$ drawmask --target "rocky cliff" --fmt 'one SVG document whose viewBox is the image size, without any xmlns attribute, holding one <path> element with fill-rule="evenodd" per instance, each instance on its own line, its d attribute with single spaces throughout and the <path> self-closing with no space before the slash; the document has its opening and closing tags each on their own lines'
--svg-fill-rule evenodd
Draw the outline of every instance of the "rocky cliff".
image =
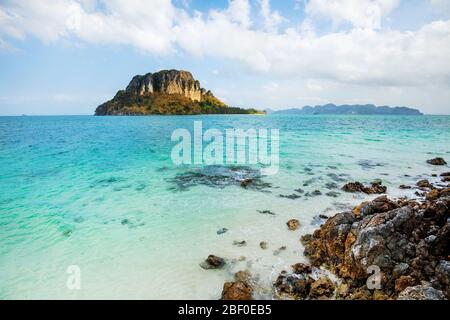
<svg viewBox="0 0 450 320">
<path fill-rule="evenodd" d="M 245 114 L 258 113 L 255 109 L 248 110 L 239 108 L 233 108 L 226 105 L 213 95 L 211 91 L 201 88 L 200 82 L 193 77 L 191 73 L 187 71 L 171 70 L 163 70 L 156 73 L 150 73 L 133 77 L 131 81 L 125 90 L 120 90 L 113 99 L 99 106 L 94 113 L 97 115 L 137 115 L 160 114 Z"/>
</svg>

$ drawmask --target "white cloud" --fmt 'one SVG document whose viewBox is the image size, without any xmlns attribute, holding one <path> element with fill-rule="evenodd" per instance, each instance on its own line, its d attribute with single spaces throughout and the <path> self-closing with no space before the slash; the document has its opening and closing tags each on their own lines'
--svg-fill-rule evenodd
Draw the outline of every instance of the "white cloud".
<svg viewBox="0 0 450 320">
<path fill-rule="evenodd" d="M 382 18 L 388 14 L 400 4 L 400 0 L 309 0 L 304 8 L 309 15 L 328 18 L 332 21 L 335 28 L 346 22 L 358 28 L 366 28 L 375 29 L 380 28 Z"/>
<path fill-rule="evenodd" d="M 265 30 L 270 32 L 272 31 L 276 31 L 279 24 L 286 20 L 284 17 L 279 14 L 279 12 L 271 10 L 270 1 L 271 0 L 259 0 L 260 8 L 260 15 L 262 16 Z"/>
<path fill-rule="evenodd" d="M 94 0 L 42 0 L 38 2 L 24 1 L 3 1 L 0 5 L 0 50 L 8 44 L 8 39 L 24 39 L 30 35 L 48 43 L 61 40 L 93 44 L 128 45 L 151 54 L 166 55 L 178 51 L 201 57 L 211 57 L 239 62 L 247 73 L 262 75 L 271 79 L 268 83 L 274 82 L 278 79 L 290 79 L 292 90 L 287 90 L 287 94 L 298 96 L 298 86 L 302 85 L 306 91 L 301 96 L 316 96 L 319 91 L 324 96 L 329 92 L 337 92 L 338 84 L 340 89 L 357 86 L 370 97 L 381 88 L 401 88 L 401 92 L 427 91 L 430 86 L 442 88 L 446 93 L 442 96 L 449 96 L 450 66 L 450 21 L 437 21 L 427 24 L 415 31 L 398 31 L 382 28 L 382 20 L 399 4 L 400 0 L 311 0 L 305 3 L 306 18 L 301 27 L 276 30 L 283 18 L 270 8 L 269 0 L 258 0 L 258 17 L 263 17 L 263 25 L 253 23 L 250 3 L 246 0 L 230 1 L 228 7 L 207 12 L 190 14 L 184 9 L 175 7 L 170 0 L 121 0 L 101 1 L 102 9 L 98 9 Z M 317 36 L 313 24 L 318 17 L 331 19 L 336 26 L 347 22 L 353 27 Z M 400 100 L 400 95 L 393 91 L 391 95 Z"/>
<path fill-rule="evenodd" d="M 247 28 L 251 26 L 250 11 L 251 9 L 250 4 L 248 0 L 232 0 L 229 2 L 229 6 L 226 12 L 230 20 L 239 24 L 244 28 Z"/>
</svg>

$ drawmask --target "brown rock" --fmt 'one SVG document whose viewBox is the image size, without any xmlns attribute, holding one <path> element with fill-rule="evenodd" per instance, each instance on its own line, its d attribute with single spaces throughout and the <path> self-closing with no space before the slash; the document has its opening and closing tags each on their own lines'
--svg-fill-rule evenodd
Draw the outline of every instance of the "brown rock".
<svg viewBox="0 0 450 320">
<path fill-rule="evenodd" d="M 291 266 L 294 271 L 294 273 L 299 274 L 307 273 L 311 273 L 312 271 L 312 270 L 311 266 L 303 263 L 298 263 Z"/>
<path fill-rule="evenodd" d="M 408 287 L 413 286 L 417 283 L 416 282 L 415 279 L 410 276 L 402 276 L 396 280 L 395 283 L 395 290 L 398 292 L 402 291 Z"/>
<path fill-rule="evenodd" d="M 259 243 L 261 249 L 266 250 L 268 246 L 268 243 L 265 241 L 261 241 L 260 244 Z"/>
<path fill-rule="evenodd" d="M 373 294 L 373 300 L 390 300 L 390 297 L 382 291 L 380 290 L 375 290 Z"/>
<path fill-rule="evenodd" d="M 365 192 L 365 187 L 362 183 L 358 182 L 352 182 L 345 184 L 342 188 L 343 191 L 352 193 L 359 192 Z"/>
<path fill-rule="evenodd" d="M 347 297 L 347 300 L 373 300 L 373 297 L 370 291 L 364 288 L 358 288 Z"/>
<path fill-rule="evenodd" d="M 275 292 L 276 296 L 281 299 L 306 299 L 310 291 L 311 281 L 310 277 L 304 274 L 287 274 L 284 270 L 278 277 L 274 284 Z"/>
<path fill-rule="evenodd" d="M 336 297 L 340 299 L 345 299 L 350 293 L 350 285 L 346 283 L 342 283 L 337 287 L 336 292 Z"/>
<path fill-rule="evenodd" d="M 247 270 L 243 271 L 239 271 L 235 273 L 234 277 L 235 281 L 248 282 L 250 281 L 251 275 L 249 271 Z"/>
<path fill-rule="evenodd" d="M 413 189 L 411 188 L 413 187 L 409 186 L 403 184 L 398 187 L 401 189 Z"/>
<path fill-rule="evenodd" d="M 387 191 L 387 187 L 382 185 L 380 181 L 376 181 L 372 182 L 370 187 L 365 187 L 362 183 L 358 182 L 352 182 L 345 184 L 342 188 L 343 191 L 352 193 L 359 192 L 365 193 L 368 194 L 381 194 L 386 192 Z"/>
<path fill-rule="evenodd" d="M 442 177 L 450 177 L 450 172 L 445 172 L 440 175 Z"/>
<path fill-rule="evenodd" d="M 421 188 L 431 188 L 432 186 L 428 180 L 424 179 L 425 180 L 421 180 L 416 183 L 417 186 Z"/>
<path fill-rule="evenodd" d="M 288 227 L 289 230 L 293 231 L 297 230 L 300 226 L 300 224 L 299 220 L 295 219 L 292 219 L 290 220 L 286 223 Z"/>
<path fill-rule="evenodd" d="M 222 268 L 225 264 L 225 260 L 224 259 L 214 255 L 209 255 L 207 259 L 201 264 L 199 265 L 204 269 L 218 269 Z"/>
<path fill-rule="evenodd" d="M 310 294 L 310 298 L 314 299 L 327 297 L 328 298 L 329 298 L 333 295 L 335 290 L 335 286 L 334 284 L 329 278 L 325 277 L 322 277 L 315 281 L 311 284 Z"/>
<path fill-rule="evenodd" d="M 236 281 L 234 282 L 226 282 L 223 287 L 222 295 L 222 299 L 225 300 L 252 300 L 253 289 L 252 288 L 247 282 L 240 281 Z"/>
<path fill-rule="evenodd" d="M 426 194 L 426 199 L 429 200 L 434 200 L 438 198 L 439 198 L 440 194 L 439 190 L 435 189 L 432 190 Z"/>
<path fill-rule="evenodd" d="M 445 160 L 443 158 L 439 157 L 436 158 L 428 160 L 427 161 L 428 164 L 434 165 L 438 165 L 440 166 L 445 165 L 447 164 Z"/>
</svg>

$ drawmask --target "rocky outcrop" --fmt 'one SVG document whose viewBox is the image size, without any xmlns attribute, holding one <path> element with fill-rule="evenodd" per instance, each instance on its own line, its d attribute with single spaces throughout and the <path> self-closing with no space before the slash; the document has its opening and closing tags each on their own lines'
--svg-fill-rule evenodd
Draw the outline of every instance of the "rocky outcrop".
<svg viewBox="0 0 450 320">
<path fill-rule="evenodd" d="M 134 76 L 125 90 L 118 91 L 114 98 L 96 108 L 95 115 L 137 115 L 160 114 L 210 114 L 214 113 L 219 114 L 239 114 L 260 113 L 252 108 L 248 110 L 229 107 L 213 95 L 211 91 L 201 88 L 200 82 L 194 78 L 190 72 L 181 70 L 164 70 L 157 72 Z"/>
<path fill-rule="evenodd" d="M 251 274 L 247 271 L 238 271 L 234 276 L 234 281 L 226 282 L 224 284 L 222 294 L 222 300 L 252 300 L 253 290 L 251 283 Z"/>
<path fill-rule="evenodd" d="M 205 89 L 200 88 L 200 82 L 194 79 L 191 73 L 187 71 L 168 70 L 164 70 L 153 74 L 151 73 L 144 75 L 138 75 L 133 78 L 125 90 L 131 92 L 136 95 L 141 96 L 148 94 L 158 93 L 171 94 L 178 94 L 195 101 L 201 101 L 203 96 L 207 94 Z M 208 90 L 208 96 L 213 94 Z"/>
<path fill-rule="evenodd" d="M 305 248 L 305 254 L 310 260 L 312 265 L 316 267 L 324 266 L 341 278 L 348 287 L 344 299 L 409 298 L 449 298 L 450 270 L 450 193 L 445 189 L 433 188 L 434 196 L 420 200 L 390 200 L 385 195 L 369 202 L 364 202 L 351 211 L 339 213 L 330 219 L 312 235 L 302 238 Z M 369 290 L 366 285 L 371 273 L 380 270 L 379 284 L 382 291 Z"/>
<path fill-rule="evenodd" d="M 375 181 L 371 183 L 371 186 L 364 186 L 362 183 L 358 182 L 352 182 L 345 184 L 342 188 L 343 191 L 352 193 L 359 192 L 365 193 L 368 194 L 381 194 L 386 192 L 387 188 L 386 187 L 382 185 L 381 181 Z"/>
<path fill-rule="evenodd" d="M 279 299 L 290 300 L 317 299 L 329 299 L 334 295 L 335 289 L 335 285 L 326 275 L 314 273 L 310 265 L 299 263 L 292 266 L 292 272 L 290 273 L 282 271 L 274 283 L 274 296 Z"/>
</svg>

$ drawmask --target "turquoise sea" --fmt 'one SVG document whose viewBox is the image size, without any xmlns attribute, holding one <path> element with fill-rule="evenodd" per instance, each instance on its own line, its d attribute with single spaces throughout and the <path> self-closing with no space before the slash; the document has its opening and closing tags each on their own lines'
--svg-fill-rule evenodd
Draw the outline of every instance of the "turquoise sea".
<svg viewBox="0 0 450 320">
<path fill-rule="evenodd" d="M 234 272 L 247 269 L 258 279 L 257 298 L 271 298 L 270 284 L 281 270 L 304 260 L 299 236 L 313 231 L 320 223 L 319 214 L 329 215 L 353 206 L 365 199 L 361 194 L 343 194 L 339 188 L 347 182 L 357 180 L 366 183 L 379 178 L 388 188 L 388 194 L 395 197 L 409 195 L 412 191 L 398 189 L 399 184 L 413 184 L 423 176 L 448 171 L 449 167 L 434 167 L 425 163 L 427 159 L 439 156 L 450 162 L 450 116 L 187 116 L 115 117 L 74 116 L 60 117 L 0 117 L 0 299 L 66 298 L 71 299 L 101 298 L 158 299 L 219 299 L 224 281 L 232 279 Z M 175 166 L 170 157 L 172 147 L 171 134 L 177 128 L 193 129 L 194 121 L 202 121 L 204 129 L 249 128 L 274 128 L 280 131 L 280 169 L 277 175 L 257 177 L 261 187 L 244 189 L 239 184 L 239 179 L 257 176 L 258 166 L 225 167 Z M 198 265 L 211 253 L 228 259 L 224 270 L 204 270 Z M 79 291 L 67 288 L 67 268 L 72 265 L 79 266 L 81 285 Z M 286 220 L 298 218 L 302 226 L 295 233 L 286 229 Z M 242 247 L 233 245 L 233 241 L 244 241 L 248 244 Z M 267 240 L 268 250 L 262 250 L 258 244 Z M 221 235 L 216 232 L 223 228 L 229 230 Z M 258 211 L 270 210 L 273 214 L 262 213 Z"/>
</svg>

